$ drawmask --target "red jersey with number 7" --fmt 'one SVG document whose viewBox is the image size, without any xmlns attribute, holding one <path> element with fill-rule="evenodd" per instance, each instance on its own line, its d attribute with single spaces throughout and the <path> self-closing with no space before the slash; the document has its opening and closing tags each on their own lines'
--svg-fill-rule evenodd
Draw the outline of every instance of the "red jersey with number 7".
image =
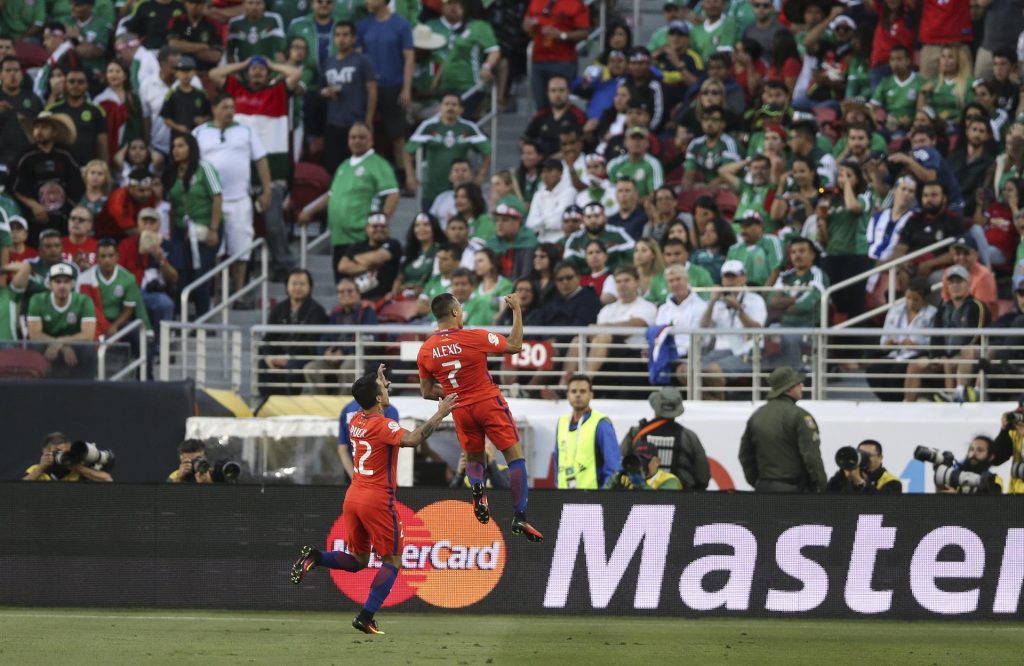
<svg viewBox="0 0 1024 666">
<path fill-rule="evenodd" d="M 491 377 L 487 367 L 487 356 L 504 353 L 506 340 L 504 336 L 481 329 L 449 329 L 436 332 L 421 347 L 417 360 L 420 379 L 432 377 L 441 385 L 446 396 L 452 393 L 458 393 L 459 406 L 465 406 L 500 396 L 500 390 Z"/>
<path fill-rule="evenodd" d="M 379 502 L 383 499 L 394 498 L 398 455 L 403 435 L 407 432 L 395 421 L 381 414 L 369 413 L 361 410 L 349 419 L 349 433 L 353 448 L 353 461 L 354 473 L 351 485 L 346 494 L 346 501 L 357 501 L 365 503 Z"/>
</svg>

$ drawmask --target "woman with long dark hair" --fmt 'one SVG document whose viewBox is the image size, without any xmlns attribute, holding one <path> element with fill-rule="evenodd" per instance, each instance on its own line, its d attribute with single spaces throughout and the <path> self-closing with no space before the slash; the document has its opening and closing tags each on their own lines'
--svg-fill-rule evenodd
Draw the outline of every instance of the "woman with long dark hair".
<svg viewBox="0 0 1024 666">
<path fill-rule="evenodd" d="M 487 211 L 486 203 L 479 187 L 474 183 L 465 183 L 455 188 L 454 197 L 456 211 L 469 224 L 470 237 L 477 239 L 484 243 L 494 238 L 496 233 L 493 219 Z"/>
<path fill-rule="evenodd" d="M 537 141 L 524 141 L 520 149 L 520 163 L 516 170 L 516 179 L 523 198 L 528 207 L 540 184 L 540 165 L 544 158 L 544 152 L 542 147 Z"/>
<path fill-rule="evenodd" d="M 216 254 L 220 244 L 220 230 L 223 200 L 219 175 L 214 165 L 201 159 L 196 139 L 190 133 L 174 137 L 171 147 L 172 166 L 164 174 L 164 188 L 172 208 L 172 263 L 179 272 L 181 288 L 212 269 L 216 262 Z M 212 281 L 193 291 L 196 314 L 206 313 L 210 304 Z"/>
<path fill-rule="evenodd" d="M 434 260 L 438 247 L 447 240 L 438 220 L 428 212 L 420 212 L 416 216 L 406 235 L 405 250 L 392 292 L 392 297 L 404 293 L 410 296 L 418 295 L 433 272 Z"/>
<path fill-rule="evenodd" d="M 513 286 L 512 282 L 500 274 L 500 262 L 495 252 L 489 248 L 484 248 L 476 251 L 474 255 L 474 272 L 478 285 L 475 296 L 486 300 L 490 308 L 491 320 L 496 319 L 500 309 L 500 305 L 504 297 L 511 293 Z"/>
<path fill-rule="evenodd" d="M 118 60 L 112 60 L 107 64 L 106 73 L 107 87 L 92 101 L 103 109 L 106 114 L 109 156 L 116 154 L 120 148 L 132 140 L 143 136 L 143 119 L 140 99 L 132 89 L 130 74 Z"/>
<path fill-rule="evenodd" d="M 552 297 L 556 290 L 554 275 L 555 268 L 561 260 L 563 252 L 558 245 L 551 243 L 543 243 L 535 247 L 534 251 L 531 274 L 527 276 L 536 283 L 541 306 Z"/>
<path fill-rule="evenodd" d="M 730 247 L 736 243 L 736 236 L 731 224 L 719 217 L 715 217 L 710 223 L 706 224 L 699 236 L 700 247 L 691 254 L 690 261 L 695 265 L 703 267 L 711 276 L 715 284 L 721 284 L 721 268 L 725 261 Z"/>
</svg>

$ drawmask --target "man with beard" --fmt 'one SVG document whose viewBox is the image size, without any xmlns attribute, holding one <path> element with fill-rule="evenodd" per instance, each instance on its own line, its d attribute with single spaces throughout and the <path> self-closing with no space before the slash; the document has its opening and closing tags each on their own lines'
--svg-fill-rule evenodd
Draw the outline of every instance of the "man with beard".
<svg viewBox="0 0 1024 666">
<path fill-rule="evenodd" d="M 102 108 L 88 100 L 87 95 L 89 83 L 88 76 L 84 69 L 72 69 L 66 73 L 64 100 L 48 109 L 52 113 L 66 114 L 74 122 L 76 129 L 76 138 L 69 145 L 69 151 L 80 166 L 95 158 L 108 162 L 108 147 L 106 115 Z"/>
<path fill-rule="evenodd" d="M 912 217 L 903 228 L 899 241 L 893 254 L 893 258 L 898 258 L 944 239 L 958 237 L 963 231 L 963 223 L 961 218 L 951 213 L 947 208 L 947 195 L 945 187 L 936 180 L 924 184 L 921 189 L 921 210 Z M 933 284 L 942 278 L 942 270 L 954 263 L 952 253 L 941 251 L 917 258 L 912 265 L 911 272 L 928 278 Z"/>
<path fill-rule="evenodd" d="M 576 106 L 569 104 L 569 85 L 567 79 L 559 75 L 550 77 L 547 86 L 547 95 L 548 105 L 542 108 L 533 116 L 524 133 L 524 138 L 540 142 L 545 155 L 551 155 L 558 151 L 560 134 L 571 127 L 581 131 L 586 121 L 586 114 Z"/>
<path fill-rule="evenodd" d="M 941 493 L 980 494 L 1003 494 L 1003 480 L 999 475 L 991 472 L 994 456 L 994 442 L 989 436 L 979 435 L 973 439 L 969 445 L 967 456 L 958 464 L 961 471 L 981 475 L 981 483 L 975 486 L 962 483 L 958 486 L 936 485 L 936 492 Z"/>
<path fill-rule="evenodd" d="M 23 152 L 16 164 L 11 188 L 20 203 L 30 211 L 29 244 L 34 246 L 41 230 L 48 228 L 58 229 L 62 234 L 66 232 L 66 218 L 74 204 L 80 200 L 84 193 L 84 184 L 79 165 L 65 147 L 74 143 L 76 132 L 73 121 L 66 115 L 44 111 L 32 120 L 31 133 L 34 145 Z"/>
<path fill-rule="evenodd" d="M 601 241 L 607 249 L 608 257 L 608 270 L 613 271 L 621 265 L 631 262 L 635 242 L 623 227 L 608 224 L 603 205 L 595 202 L 587 205 L 583 210 L 583 228 L 569 236 L 565 244 L 564 260 L 582 270 L 585 266 L 585 252 L 587 244 L 593 240 Z"/>
<path fill-rule="evenodd" d="M 0 59 L 0 163 L 11 165 L 19 154 L 31 145 L 21 125 L 21 120 L 35 117 L 42 109 L 41 102 L 30 89 L 22 86 L 25 79 L 21 65 L 15 56 L 10 55 Z"/>
</svg>

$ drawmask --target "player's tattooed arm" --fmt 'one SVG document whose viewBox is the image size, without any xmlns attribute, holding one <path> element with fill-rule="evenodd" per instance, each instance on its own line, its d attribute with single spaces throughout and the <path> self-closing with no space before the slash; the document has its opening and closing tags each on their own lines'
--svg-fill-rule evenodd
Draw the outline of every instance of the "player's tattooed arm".
<svg viewBox="0 0 1024 666">
<path fill-rule="evenodd" d="M 421 396 L 425 399 L 430 400 L 440 400 L 444 397 L 443 388 L 431 377 L 421 378 L 420 379 Z"/>
<path fill-rule="evenodd" d="M 521 304 L 517 295 L 514 293 L 505 297 L 505 302 L 512 312 L 512 328 L 509 336 L 507 337 L 504 352 L 510 354 L 518 354 L 522 349 L 522 345 L 524 336 Z"/>
<path fill-rule="evenodd" d="M 401 442 L 401 446 L 406 447 L 415 447 L 425 442 L 457 404 L 457 394 L 453 393 L 440 400 L 437 411 L 429 419 L 414 430 L 403 435 Z"/>
</svg>

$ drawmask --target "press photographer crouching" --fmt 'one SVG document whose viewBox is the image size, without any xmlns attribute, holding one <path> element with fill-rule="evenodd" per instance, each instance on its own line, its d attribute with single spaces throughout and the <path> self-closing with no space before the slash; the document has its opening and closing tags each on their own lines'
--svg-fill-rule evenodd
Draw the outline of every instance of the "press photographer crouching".
<svg viewBox="0 0 1024 666">
<path fill-rule="evenodd" d="M 840 469 L 828 482 L 825 492 L 853 492 L 869 494 L 881 493 L 898 494 L 904 492 L 901 480 L 883 467 L 882 445 L 874 439 L 861 441 L 856 448 L 848 446 L 840 448 L 836 453 L 835 460 Z"/>
<path fill-rule="evenodd" d="M 604 489 L 619 490 L 683 490 L 683 485 L 679 478 L 675 475 L 659 468 L 660 463 L 657 448 L 651 444 L 641 443 L 634 447 L 631 453 L 625 455 L 622 459 L 622 470 L 615 473 L 605 482 Z"/>
<path fill-rule="evenodd" d="M 1024 399 L 1015 411 L 1003 414 L 1001 421 L 1001 429 L 994 441 L 992 466 L 996 466 L 1012 458 L 1009 494 L 1024 494 L 1024 455 L 1022 455 L 1022 444 L 1024 444 Z"/>
<path fill-rule="evenodd" d="M 235 483 L 240 475 L 242 466 L 236 462 L 228 460 L 209 461 L 206 457 L 206 448 L 202 440 L 196 439 L 186 439 L 178 446 L 179 460 L 179 468 L 173 471 L 168 477 L 167 481 L 173 483 Z"/>
<path fill-rule="evenodd" d="M 43 438 L 42 453 L 38 463 L 30 466 L 22 480 L 27 481 L 58 481 L 75 482 L 79 481 L 112 482 L 113 479 L 109 471 L 114 466 L 114 455 L 111 451 L 99 449 L 95 444 L 82 441 L 70 443 L 62 433 L 54 432 Z"/>
<path fill-rule="evenodd" d="M 994 441 L 986 436 L 977 436 L 971 441 L 965 460 L 957 462 L 952 453 L 922 446 L 916 448 L 914 457 L 919 460 L 932 463 L 934 467 L 934 480 L 937 492 L 942 493 L 983 494 L 1002 494 L 1003 482 L 1001 478 L 990 471 L 994 461 Z"/>
</svg>

